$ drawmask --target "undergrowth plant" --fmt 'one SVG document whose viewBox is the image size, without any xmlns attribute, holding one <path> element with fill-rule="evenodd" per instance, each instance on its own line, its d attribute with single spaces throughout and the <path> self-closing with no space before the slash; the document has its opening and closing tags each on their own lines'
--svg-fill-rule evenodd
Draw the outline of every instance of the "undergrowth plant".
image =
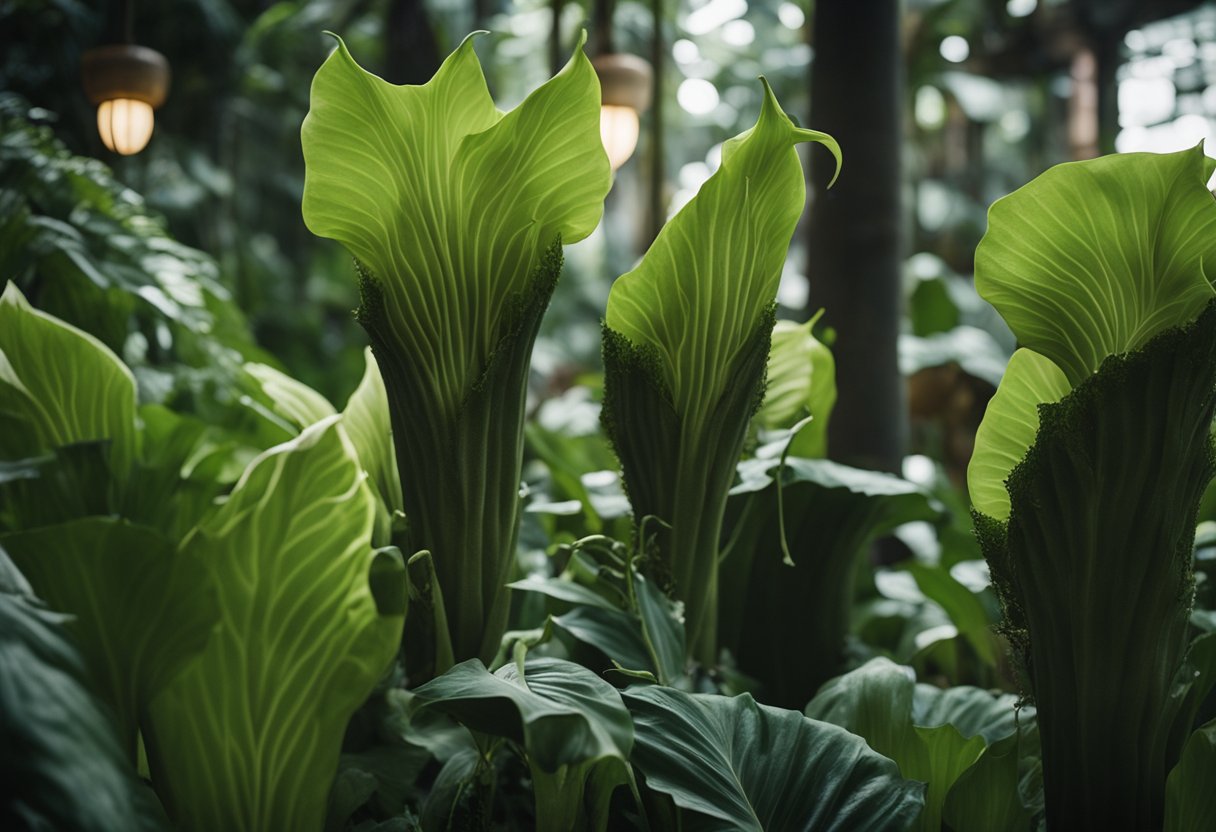
<svg viewBox="0 0 1216 832">
<path fill-rule="evenodd" d="M 788 246 L 805 201 L 804 175 L 795 147 L 799 142 L 820 142 L 840 160 L 840 150 L 830 135 L 794 126 L 764 81 L 764 99 L 757 125 L 724 144 L 721 167 L 663 229 L 636 269 L 618 278 L 610 292 L 603 330 L 605 377 L 603 424 L 621 462 L 626 487 L 640 534 L 654 531 L 665 580 L 685 604 L 688 640 L 693 657 L 708 666 L 717 659 L 718 550 L 726 499 L 751 418 L 761 402 L 774 320 L 775 296 Z"/>
<path fill-rule="evenodd" d="M 306 173 L 302 214 L 313 233 L 340 241 L 356 259 L 362 295 L 358 320 L 368 332 L 386 390 L 404 510 L 409 523 L 402 547 L 430 552 L 433 575 L 424 603 L 415 604 L 406 627 L 407 666 L 412 679 L 423 680 L 469 657 L 492 660 L 507 622 L 508 595 L 517 531 L 526 385 L 533 342 L 562 266 L 562 246 L 588 236 L 598 223 L 610 181 L 609 165 L 599 137 L 600 93 L 597 77 L 580 44 L 566 67 L 508 114 L 496 110 L 469 38 L 447 59 L 431 81 L 421 86 L 394 86 L 360 69 L 342 42 L 316 74 L 302 136 Z"/>
<path fill-rule="evenodd" d="M 1205 185 L 1215 166 L 1198 147 L 1170 155 L 1130 154 L 1058 166 L 994 205 L 976 259 L 976 289 L 997 308 L 1024 346 L 1014 356 L 980 426 L 968 477 L 979 536 L 1005 611 L 1004 626 L 1039 712 L 1048 826 L 1054 829 L 1160 829 L 1164 821 L 1166 780 L 1192 728 L 1195 706 L 1212 682 L 1211 649 L 1195 645 L 1187 665 L 1193 583 L 1192 550 L 1199 499 L 1214 474 L 1211 426 L 1216 397 L 1216 297 L 1208 275 L 1216 258 L 1216 206 Z"/>
</svg>

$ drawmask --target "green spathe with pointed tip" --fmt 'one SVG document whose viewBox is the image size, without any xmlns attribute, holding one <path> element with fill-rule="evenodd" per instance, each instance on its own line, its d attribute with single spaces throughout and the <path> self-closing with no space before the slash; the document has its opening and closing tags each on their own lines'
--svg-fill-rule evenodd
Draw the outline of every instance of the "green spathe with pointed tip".
<svg viewBox="0 0 1216 832">
<path fill-rule="evenodd" d="M 604 425 L 622 464 L 625 483 L 639 528 L 653 516 L 661 559 L 660 576 L 686 604 L 690 647 L 698 660 L 711 664 L 716 658 L 717 551 L 725 502 L 749 421 L 760 402 L 774 318 L 775 297 L 788 246 L 805 201 L 804 176 L 795 146 L 807 140 L 824 144 L 840 162 L 840 149 L 829 135 L 796 127 L 781 109 L 766 82 L 762 109 L 756 126 L 724 144 L 721 167 L 663 230 L 637 267 L 617 280 L 610 293 L 604 327 L 605 392 Z"/>
</svg>

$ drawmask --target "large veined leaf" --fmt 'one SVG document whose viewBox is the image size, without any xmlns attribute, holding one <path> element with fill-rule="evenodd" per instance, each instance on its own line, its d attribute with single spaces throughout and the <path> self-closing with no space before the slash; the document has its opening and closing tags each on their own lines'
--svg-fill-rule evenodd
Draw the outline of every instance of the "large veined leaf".
<svg viewBox="0 0 1216 832">
<path fill-rule="evenodd" d="M 0 537 L 0 543 L 29 580 L 35 591 L 55 609 L 75 617 L 67 626 L 72 630 L 98 690 L 112 709 L 131 762 L 136 760 L 135 746 L 138 715 L 167 684 L 204 648 L 220 615 L 209 573 L 194 554 L 175 551 L 175 544 L 149 528 L 111 518 L 93 517 Z"/>
<path fill-rule="evenodd" d="M 623 695 L 635 722 L 636 746 L 632 762 L 644 773 L 648 787 L 670 796 L 684 812 L 682 828 L 689 830 L 824 830 L 902 830 L 910 828 L 921 811 L 923 786 L 901 778 L 895 765 L 866 746 L 865 741 L 833 725 L 805 718 L 801 714 L 758 704 L 748 694 L 732 697 L 687 694 L 668 687 L 632 687 Z"/>
<path fill-rule="evenodd" d="M 138 439 L 135 419 L 136 389 L 132 373 L 111 350 L 94 337 L 54 317 L 34 309 L 11 281 L 0 296 L 0 395 L 0 453 L 7 458 L 29 457 L 32 450 L 48 451 L 70 443 L 94 440 L 110 440 L 112 464 L 116 472 L 125 472 L 137 453 Z"/>
<path fill-rule="evenodd" d="M 445 712 L 476 733 L 509 739 L 523 750 L 531 770 L 536 800 L 536 828 L 556 832 L 571 829 L 589 815 L 600 830 L 607 821 L 607 802 L 614 787 L 626 778 L 625 763 L 633 747 L 633 729 L 629 714 L 614 687 L 584 667 L 554 658 L 532 658 L 523 663 L 509 663 L 492 674 L 476 659 L 465 661 L 414 691 L 416 705 Z"/>
<path fill-rule="evenodd" d="M 91 693 L 88 672 L 65 627 L 65 616 L 51 612 L 34 599 L 27 585 L 0 549 L 0 769 L 5 773 L 0 784 L 0 827 L 7 829 L 67 829 L 95 832 L 141 828 L 137 813 L 142 786 L 124 752 L 116 729 L 103 704 Z"/>
<path fill-rule="evenodd" d="M 725 143 L 721 167 L 663 229 L 636 269 L 618 278 L 610 292 L 604 326 L 605 396 L 602 421 L 619 457 L 636 523 L 653 515 L 667 525 L 657 533 L 659 549 L 679 596 L 686 605 L 689 644 L 694 657 L 705 664 L 716 659 L 717 552 L 726 497 L 750 419 L 760 403 L 772 329 L 774 300 L 789 242 L 805 202 L 804 176 L 794 145 L 809 141 L 822 143 L 839 159 L 839 148 L 829 135 L 793 126 L 766 83 L 761 113 L 755 127 Z"/>
<path fill-rule="evenodd" d="M 1006 375 L 981 427 L 969 477 L 979 535 L 1003 609 L 1006 630 L 1038 708 L 1047 822 L 1052 827 L 1083 829 L 1161 827 L 1166 775 L 1178 758 L 1192 710 L 1174 683 L 1184 661 L 1192 585 L 1192 548 L 1198 502 L 1214 471 L 1210 431 L 1216 401 L 1216 300 L 1204 271 L 1216 222 L 1216 206 L 1204 186 L 1213 166 L 1198 148 L 1169 155 L 1135 154 L 1058 166 L 992 207 L 989 231 L 977 254 L 977 288 L 1002 314 L 1028 352 Z"/>
<path fill-rule="evenodd" d="M 1213 787 L 1213 774 L 1216 770 L 1216 722 L 1211 722 L 1194 732 L 1186 744 L 1180 761 L 1168 777 L 1166 789 L 1165 832 L 1203 832 L 1216 826 L 1216 791 Z"/>
<path fill-rule="evenodd" d="M 756 420 L 761 426 L 771 429 L 789 428 L 808 415 L 813 419 L 791 439 L 790 455 L 808 458 L 821 458 L 827 455 L 827 433 L 830 416 L 837 397 L 834 359 L 829 348 L 813 336 L 812 329 L 819 314 L 804 323 L 780 320 L 774 325 L 770 355 L 767 369 L 764 401 L 756 415 Z"/>
<path fill-rule="evenodd" d="M 369 582 L 375 556 L 369 544 L 374 512 L 373 500 L 353 448 L 334 415 L 304 430 L 296 439 L 267 451 L 253 462 L 224 504 L 183 544 L 184 552 L 204 563 L 216 588 L 222 622 L 201 654 L 153 701 L 146 738 L 154 781 L 176 823 L 183 829 L 320 829 L 347 721 L 384 673 L 396 652 L 402 621 L 403 592 L 395 592 L 397 604 L 379 610 Z M 396 580 L 405 580 L 398 561 Z"/>
<path fill-rule="evenodd" d="M 995 696 L 979 688 L 961 687 L 943 691 L 916 684 L 913 671 L 879 657 L 825 685 L 805 709 L 809 717 L 839 725 L 864 738 L 872 749 L 896 762 L 903 777 L 926 783 L 925 808 L 917 828 L 930 832 L 941 830 L 943 811 L 955 783 L 980 759 L 988 743 L 1016 734 L 1016 724 L 1010 718 L 1014 712 L 1014 697 Z M 1018 771 L 1015 763 L 1012 769 L 1002 769 L 995 772 L 1006 777 L 1003 788 L 1017 795 Z"/>
<path fill-rule="evenodd" d="M 825 681 L 840 672 L 854 591 L 854 575 L 869 541 L 907 522 L 937 520 L 943 508 L 916 485 L 888 474 L 852 468 L 831 461 L 788 458 L 784 467 L 778 459 L 749 459 L 738 466 L 741 481 L 732 491 L 729 506 L 730 523 L 720 568 L 720 581 L 732 590 L 719 599 L 722 643 L 736 655 L 741 669 L 764 684 L 762 700 L 785 707 L 801 708 Z M 782 526 L 792 563 L 786 561 L 783 552 Z"/>
<path fill-rule="evenodd" d="M 509 606 L 506 589 L 514 557 L 527 378 L 532 345 L 561 267 L 561 244 L 582 240 L 597 226 L 611 174 L 600 137 L 600 92 L 597 77 L 580 45 L 568 65 L 508 114 L 494 108 L 470 37 L 446 60 L 431 81 L 422 86 L 394 86 L 362 70 L 341 42 L 315 76 L 302 138 L 306 169 L 303 214 L 311 231 L 339 241 L 355 256 L 362 280 L 363 303 L 357 317 L 368 332 L 386 389 L 411 551 L 429 550 L 446 606 L 447 636 L 431 632 L 431 618 L 418 609 L 407 623 L 406 660 L 412 679 L 444 671 L 437 640 L 449 640 L 457 661 L 477 655 L 488 662 L 498 648 Z"/>
<path fill-rule="evenodd" d="M 1204 271 L 1216 254 L 1216 207 L 1205 185 L 1216 164 L 1199 146 L 1172 154 L 1132 153 L 1055 166 L 1024 187 L 991 205 L 988 230 L 976 251 L 975 285 L 980 295 L 995 306 L 1023 345 L 1053 361 L 1074 385 L 1096 371 L 1106 356 L 1135 350 L 1161 331 L 1195 318 L 1215 293 Z"/>
<path fill-rule="evenodd" d="M 1059 401 L 1068 393 L 1071 387 L 1063 373 L 1051 360 L 1028 349 L 1019 349 L 1012 356 L 996 393 L 989 403 L 977 432 L 974 452 L 967 469 L 968 489 L 973 505 L 984 514 L 1000 520 L 1008 519 L 1010 509 L 1009 497 L 1005 484 L 1014 467 L 1023 459 L 1033 443 L 1039 427 L 1038 405 Z"/>
</svg>

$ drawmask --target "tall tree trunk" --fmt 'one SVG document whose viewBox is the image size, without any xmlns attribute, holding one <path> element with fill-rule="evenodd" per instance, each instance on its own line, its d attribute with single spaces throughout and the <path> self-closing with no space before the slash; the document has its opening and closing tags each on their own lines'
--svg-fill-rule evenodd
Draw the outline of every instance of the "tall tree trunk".
<svg viewBox="0 0 1216 832">
<path fill-rule="evenodd" d="M 845 163 L 838 183 L 827 191 L 834 167 L 828 154 L 812 153 L 811 170 L 814 198 L 810 227 L 808 263 L 810 290 L 808 314 L 825 307 L 824 322 L 838 331 L 834 349 L 839 395 L 829 437 L 829 455 L 839 461 L 880 470 L 899 471 L 907 431 L 905 397 L 896 354 L 901 304 L 901 109 L 903 98 L 899 0 L 816 0 L 812 29 L 811 126 L 834 135 L 842 147 Z"/>
<path fill-rule="evenodd" d="M 385 34 L 386 53 L 384 79 L 396 84 L 422 84 L 428 82 L 441 65 L 435 35 L 428 16 L 424 0 L 394 0 L 388 11 Z"/>
</svg>

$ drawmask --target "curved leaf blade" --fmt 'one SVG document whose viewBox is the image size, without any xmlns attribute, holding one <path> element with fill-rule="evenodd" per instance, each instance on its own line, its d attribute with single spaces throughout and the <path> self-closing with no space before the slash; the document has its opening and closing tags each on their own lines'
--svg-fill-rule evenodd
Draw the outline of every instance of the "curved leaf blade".
<svg viewBox="0 0 1216 832">
<path fill-rule="evenodd" d="M 967 470 L 967 482 L 971 500 L 976 509 L 988 516 L 1002 521 L 1010 515 L 1010 501 L 1006 483 L 1011 472 L 1023 460 L 1034 441 L 1039 429 L 1039 405 L 1060 401 L 1072 388 L 1063 372 L 1049 359 L 1024 347 L 1013 354 L 996 393 L 989 402 L 976 435 L 974 451 Z"/>
<path fill-rule="evenodd" d="M 11 459 L 29 456 L 32 442 L 44 451 L 77 442 L 107 440 L 111 441 L 111 464 L 116 472 L 126 472 L 139 450 L 135 416 L 136 387 L 133 375 L 117 356 L 97 338 L 31 306 L 15 284 L 9 283 L 0 298 L 0 389 L 4 394 L 0 406 L 0 422 L 10 425 L 0 432 L 0 452 Z"/>
<path fill-rule="evenodd" d="M 830 830 L 902 830 L 911 827 L 921 810 L 923 786 L 900 778 L 896 765 L 868 748 L 863 740 L 835 726 L 805 718 L 801 714 L 757 704 L 747 693 L 736 697 L 687 694 L 674 689 L 654 686 L 628 689 L 623 696 L 633 716 L 637 740 L 633 763 L 645 774 L 648 787 L 669 795 L 685 812 L 683 828 L 693 830 L 762 830 L 773 829 Z"/>
<path fill-rule="evenodd" d="M 633 746 L 633 727 L 617 689 L 584 667 L 560 659 L 537 657 L 526 660 L 522 677 L 516 664 L 511 662 L 491 674 L 478 659 L 467 660 L 415 690 L 416 706 L 443 711 L 474 731 L 516 741 L 543 772 L 552 773 L 567 765 L 575 765 L 608 757 L 627 758 Z"/>
<path fill-rule="evenodd" d="M 203 650 L 220 615 L 210 575 L 203 564 L 191 553 L 175 551 L 175 545 L 152 529 L 112 518 L 91 517 L 2 537 L 0 543 L 50 606 L 75 618 L 67 626 L 75 634 L 79 648 L 96 681 L 97 689 L 114 710 L 121 736 L 130 758 L 134 762 L 138 714 Z"/>
<path fill-rule="evenodd" d="M 1180 761 L 1167 779 L 1166 792 L 1165 832 L 1202 832 L 1216 826 L 1216 792 L 1213 788 L 1212 774 L 1216 771 L 1216 721 L 1212 721 L 1194 732 L 1186 744 Z"/>
<path fill-rule="evenodd" d="M 266 451 L 251 464 L 227 500 L 182 546 L 206 565 L 216 585 L 222 623 L 201 655 L 154 700 L 146 739 L 155 782 L 177 824 L 184 829 L 320 829 L 347 721 L 390 665 L 399 641 L 402 615 L 379 613 L 368 578 L 376 558 L 369 545 L 375 505 L 353 448 L 334 415 L 305 429 L 296 439 Z"/>
<path fill-rule="evenodd" d="M 66 631 L 64 616 L 49 611 L 7 579 L 0 588 L 0 766 L 7 773 L 0 785 L 0 825 L 7 829 L 69 829 L 91 832 L 141 828 L 136 812 L 142 787 L 125 755 L 118 734 L 102 703 L 91 693 L 86 667 Z M 19 574 L 0 550 L 0 573 Z"/>
</svg>

